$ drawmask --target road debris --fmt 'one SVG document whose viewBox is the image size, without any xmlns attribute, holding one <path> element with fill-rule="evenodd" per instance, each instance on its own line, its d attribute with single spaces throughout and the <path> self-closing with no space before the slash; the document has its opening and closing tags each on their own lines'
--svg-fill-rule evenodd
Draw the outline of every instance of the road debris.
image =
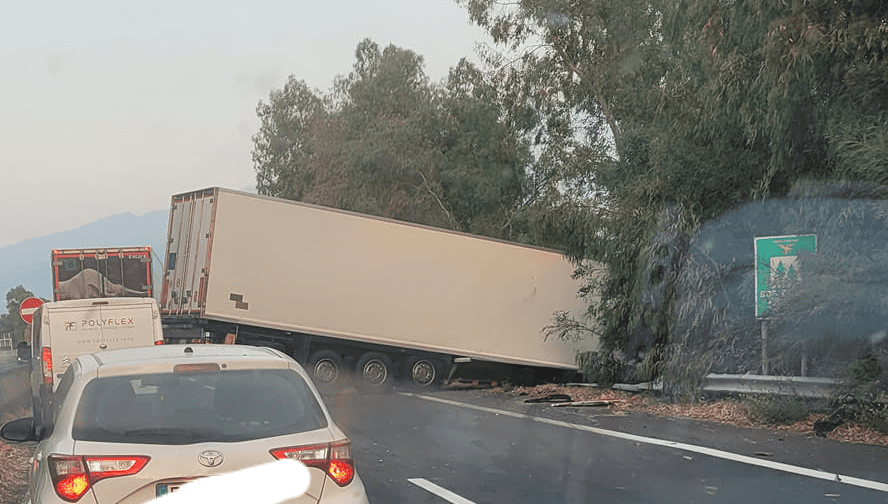
<svg viewBox="0 0 888 504">
<path fill-rule="evenodd" d="M 680 418 L 745 427 L 767 428 L 779 432 L 791 432 L 801 434 L 811 434 L 815 433 L 814 422 L 825 419 L 826 415 L 813 414 L 801 421 L 783 425 L 770 425 L 751 418 L 749 408 L 737 399 L 724 399 L 709 403 L 689 404 L 671 404 L 650 396 L 603 388 L 590 387 L 565 386 L 553 384 L 544 384 L 531 387 L 514 387 L 510 388 L 494 387 L 485 391 L 486 394 L 503 394 L 536 397 L 557 394 L 563 394 L 571 397 L 572 401 L 553 404 L 558 407 L 580 406 L 576 403 L 589 403 L 584 406 L 592 406 L 599 402 L 607 402 L 606 407 L 614 414 L 626 414 L 632 412 L 641 412 L 661 417 Z M 849 443 L 856 443 L 888 446 L 888 436 L 856 422 L 849 422 L 839 426 L 827 434 L 827 438 Z"/>
<path fill-rule="evenodd" d="M 556 393 L 554 394 L 549 394 L 530 398 L 524 400 L 524 403 L 569 403 L 573 401 L 572 396 L 565 394 Z"/>
<path fill-rule="evenodd" d="M 557 407 L 595 407 L 610 406 L 614 404 L 613 401 L 601 400 L 593 400 L 589 401 L 580 401 L 560 403 L 553 406 Z"/>
</svg>

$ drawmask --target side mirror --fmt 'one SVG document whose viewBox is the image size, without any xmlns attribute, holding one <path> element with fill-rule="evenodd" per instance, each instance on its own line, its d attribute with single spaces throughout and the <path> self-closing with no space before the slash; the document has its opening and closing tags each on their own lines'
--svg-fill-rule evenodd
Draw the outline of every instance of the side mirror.
<svg viewBox="0 0 888 504">
<path fill-rule="evenodd" d="M 20 342 L 17 346 L 17 358 L 18 362 L 23 363 L 31 360 L 31 352 L 30 345 L 26 342 Z"/>
<path fill-rule="evenodd" d="M 6 440 L 14 442 L 38 441 L 38 437 L 36 431 L 34 418 L 28 417 L 11 421 L 0 427 L 0 437 Z"/>
</svg>

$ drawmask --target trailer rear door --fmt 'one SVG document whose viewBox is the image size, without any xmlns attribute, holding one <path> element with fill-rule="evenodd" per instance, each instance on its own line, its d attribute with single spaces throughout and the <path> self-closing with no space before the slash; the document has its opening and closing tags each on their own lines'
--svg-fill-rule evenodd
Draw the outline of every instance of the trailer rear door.
<svg viewBox="0 0 888 504">
<path fill-rule="evenodd" d="M 161 300 L 161 312 L 165 315 L 180 315 L 199 314 L 204 306 L 208 271 L 213 219 L 217 195 L 213 189 L 174 196 L 171 208 L 166 259 Z"/>
</svg>

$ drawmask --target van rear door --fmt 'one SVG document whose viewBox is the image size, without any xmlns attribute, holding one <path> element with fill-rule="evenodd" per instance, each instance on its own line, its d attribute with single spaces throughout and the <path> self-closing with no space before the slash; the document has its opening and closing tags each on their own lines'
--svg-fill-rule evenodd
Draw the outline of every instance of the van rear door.
<svg viewBox="0 0 888 504">
<path fill-rule="evenodd" d="M 50 338 L 45 339 L 44 344 L 51 346 L 54 380 L 54 386 L 66 370 L 73 359 L 81 355 L 112 349 L 147 346 L 163 343 L 163 339 L 158 307 L 152 298 L 112 298 L 108 299 L 84 300 L 75 306 L 57 306 L 55 310 L 48 310 Z"/>
</svg>

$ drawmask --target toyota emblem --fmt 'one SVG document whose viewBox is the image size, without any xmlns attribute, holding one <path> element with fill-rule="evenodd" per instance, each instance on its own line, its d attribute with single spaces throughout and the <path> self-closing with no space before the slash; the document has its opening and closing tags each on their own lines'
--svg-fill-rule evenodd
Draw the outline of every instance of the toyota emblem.
<svg viewBox="0 0 888 504">
<path fill-rule="evenodd" d="M 212 450 L 207 450 L 202 452 L 198 455 L 199 463 L 207 467 L 215 467 L 220 465 L 223 461 L 223 456 L 221 452 Z"/>
</svg>

